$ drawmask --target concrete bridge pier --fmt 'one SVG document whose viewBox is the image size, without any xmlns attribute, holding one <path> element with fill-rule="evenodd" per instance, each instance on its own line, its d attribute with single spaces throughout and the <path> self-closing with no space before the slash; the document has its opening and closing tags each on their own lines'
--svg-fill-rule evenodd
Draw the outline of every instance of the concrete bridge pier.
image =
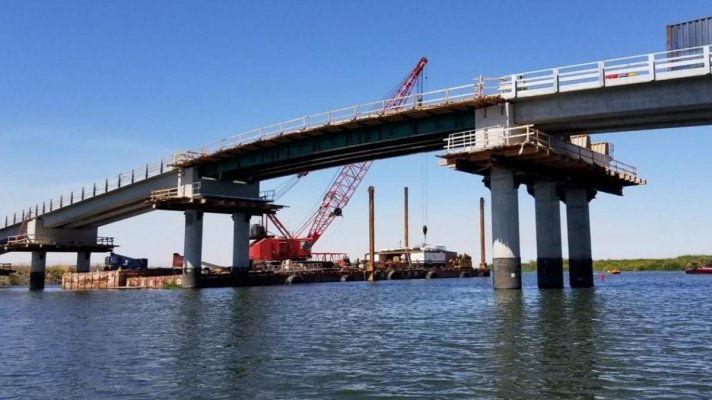
<svg viewBox="0 0 712 400">
<path fill-rule="evenodd" d="M 593 276 L 591 242 L 589 207 L 588 202 L 596 192 L 581 188 L 568 188 L 565 195 L 567 214 L 568 242 L 569 252 L 569 268 L 570 286 L 573 288 L 586 288 L 593 287 Z"/>
<path fill-rule="evenodd" d="M 30 273 L 29 290 L 43 290 L 45 285 L 46 257 L 46 252 L 38 251 L 32 251 L 31 254 L 31 262 Z"/>
<path fill-rule="evenodd" d="M 81 273 L 90 271 L 90 266 L 91 252 L 78 252 L 77 255 L 76 272 Z"/>
<path fill-rule="evenodd" d="M 495 289 L 521 289 L 521 267 L 517 186 L 513 171 L 499 167 L 492 167 L 490 177 L 493 249 L 493 262 L 494 272 L 493 277 Z"/>
<path fill-rule="evenodd" d="M 232 265 L 233 271 L 238 270 L 247 270 L 250 266 L 249 254 L 250 228 L 249 223 L 250 219 L 250 215 L 242 212 L 232 213 L 233 225 L 233 258 Z"/>
<path fill-rule="evenodd" d="M 563 268 L 560 211 L 559 198 L 557 192 L 557 182 L 550 180 L 537 180 L 533 186 L 535 201 L 536 229 L 537 257 L 537 280 L 539 288 L 563 288 Z"/>
<path fill-rule="evenodd" d="M 196 288 L 200 286 L 202 258 L 203 220 L 203 211 L 188 209 L 185 214 L 184 259 L 182 285 L 183 288 Z"/>
</svg>

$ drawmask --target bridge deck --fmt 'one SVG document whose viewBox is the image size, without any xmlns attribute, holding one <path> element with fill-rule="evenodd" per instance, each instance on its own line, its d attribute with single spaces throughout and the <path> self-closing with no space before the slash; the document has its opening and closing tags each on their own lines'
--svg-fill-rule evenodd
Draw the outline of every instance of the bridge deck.
<svg viewBox="0 0 712 400">
<path fill-rule="evenodd" d="M 269 148 L 288 143 L 301 140 L 308 137 L 315 137 L 337 132 L 352 130 L 365 127 L 375 127 L 401 121 L 416 120 L 438 115 L 443 115 L 461 111 L 472 110 L 502 103 L 504 99 L 498 95 L 475 97 L 473 94 L 463 99 L 455 99 L 445 104 L 421 105 L 414 104 L 406 109 L 402 109 L 354 115 L 346 120 L 330 122 L 314 127 L 308 127 L 292 132 L 282 132 L 246 143 L 240 143 L 227 147 L 222 145 L 216 148 L 201 149 L 180 153 L 172 165 L 174 167 L 183 168 L 214 163 L 223 160 L 239 155 L 249 153 L 259 149 Z"/>
</svg>

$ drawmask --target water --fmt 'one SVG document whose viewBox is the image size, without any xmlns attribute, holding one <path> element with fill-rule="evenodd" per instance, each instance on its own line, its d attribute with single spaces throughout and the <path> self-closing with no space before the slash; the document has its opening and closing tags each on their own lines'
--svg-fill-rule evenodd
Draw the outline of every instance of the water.
<svg viewBox="0 0 712 400">
<path fill-rule="evenodd" d="M 709 300 L 712 276 L 694 276 L 681 273 L 627 273 L 608 277 L 594 289 L 537 290 L 534 274 L 525 274 L 523 291 L 494 291 L 488 278 L 361 282 L 199 290 L 65 292 L 56 287 L 34 294 L 23 288 L 0 289 L 0 399 L 10 398 L 228 398 L 232 399 L 481 398 L 712 398 L 712 306 Z"/>
</svg>

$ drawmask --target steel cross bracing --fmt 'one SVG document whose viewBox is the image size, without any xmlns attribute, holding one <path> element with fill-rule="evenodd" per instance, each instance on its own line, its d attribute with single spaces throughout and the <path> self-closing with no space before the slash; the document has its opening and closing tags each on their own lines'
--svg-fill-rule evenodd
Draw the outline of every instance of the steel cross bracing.
<svg viewBox="0 0 712 400">
<path fill-rule="evenodd" d="M 27 208 L 25 213 L 32 218 L 108 193 L 130 184 L 154 177 L 211 154 L 279 136 L 327 126 L 384 116 L 415 109 L 432 109 L 456 103 L 467 103 L 479 97 L 500 96 L 506 100 L 615 86 L 632 85 L 655 81 L 685 78 L 712 74 L 711 45 L 699 47 L 654 53 L 542 70 L 507 75 L 497 78 L 486 78 L 475 83 L 422 93 L 416 93 L 398 99 L 402 105 L 395 107 L 388 106 L 392 99 L 367 103 L 302 117 L 242 133 L 207 144 L 194 149 L 177 153 L 156 162 L 148 164 Z M 16 212 L 0 220 L 0 226 L 6 227 L 22 223 L 21 212 Z"/>
</svg>

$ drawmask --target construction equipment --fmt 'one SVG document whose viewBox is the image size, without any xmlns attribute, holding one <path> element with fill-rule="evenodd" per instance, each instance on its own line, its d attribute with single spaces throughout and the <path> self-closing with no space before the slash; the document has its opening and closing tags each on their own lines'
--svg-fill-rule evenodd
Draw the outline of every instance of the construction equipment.
<svg viewBox="0 0 712 400">
<path fill-rule="evenodd" d="M 346 206 L 374 161 L 368 161 L 345 165 L 340 170 L 326 191 L 320 204 L 315 213 L 293 234 L 289 232 L 274 214 L 268 214 L 262 225 L 252 225 L 250 238 L 254 240 L 250 246 L 249 255 L 253 266 L 267 265 L 276 266 L 287 260 L 305 263 L 309 261 L 312 255 L 311 249 L 336 217 L 342 216 L 342 210 Z M 395 111 L 402 107 L 419 79 L 427 63 L 427 58 L 422 57 L 416 65 L 383 104 L 383 112 Z M 269 235 L 266 224 L 267 220 L 271 221 L 281 236 Z M 337 264 L 339 260 L 331 260 L 328 265 L 320 261 L 313 261 L 325 266 Z"/>
<path fill-rule="evenodd" d="M 133 270 L 148 269 L 148 260 L 145 258 L 133 258 L 125 256 L 111 252 L 109 256 L 105 257 L 105 268 L 108 270 L 115 270 L 120 268 L 124 270 Z"/>
</svg>

